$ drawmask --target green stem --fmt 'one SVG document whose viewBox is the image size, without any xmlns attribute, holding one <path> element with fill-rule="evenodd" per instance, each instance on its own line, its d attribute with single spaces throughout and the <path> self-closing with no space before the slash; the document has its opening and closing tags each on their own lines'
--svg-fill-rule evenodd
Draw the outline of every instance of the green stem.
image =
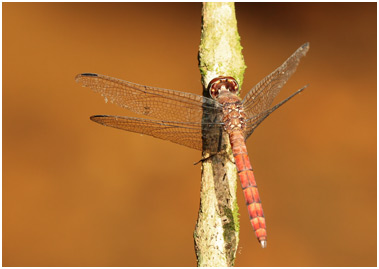
<svg viewBox="0 0 379 269">
<path fill-rule="evenodd" d="M 226 154 L 218 154 L 206 159 L 202 164 L 202 174 L 199 215 L 194 234 L 195 244 L 198 266 L 218 267 L 223 266 L 233 266 L 239 241 L 239 231 L 238 208 L 236 194 L 238 178 L 228 137 L 224 132 L 225 150 Z M 201 42 L 199 50 L 199 65 L 205 94 L 209 82 L 214 78 L 222 75 L 235 77 L 241 87 L 243 80 L 243 75 L 246 68 L 243 58 L 235 13 L 234 3 L 203 3 L 203 9 Z M 209 153 L 203 152 L 203 158 L 209 157 Z"/>
</svg>

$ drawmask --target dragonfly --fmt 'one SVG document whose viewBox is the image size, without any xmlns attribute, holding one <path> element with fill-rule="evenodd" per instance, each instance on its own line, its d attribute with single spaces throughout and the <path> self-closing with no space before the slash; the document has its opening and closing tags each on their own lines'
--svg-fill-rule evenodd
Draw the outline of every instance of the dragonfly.
<svg viewBox="0 0 379 269">
<path fill-rule="evenodd" d="M 266 224 L 261 201 L 253 171 L 247 152 L 246 141 L 261 122 L 282 105 L 305 89 L 307 85 L 295 92 L 287 98 L 275 105 L 271 106 L 275 98 L 287 81 L 296 70 L 301 58 L 309 51 L 309 43 L 305 43 L 300 47 L 279 67 L 263 79 L 247 93 L 243 100 L 238 96 L 239 84 L 233 77 L 219 76 L 210 81 L 208 88 L 210 97 L 203 96 L 191 93 L 160 88 L 142 85 L 94 73 L 83 73 L 76 76 L 76 81 L 84 87 L 89 87 L 95 92 L 101 94 L 106 100 L 135 113 L 151 117 L 155 120 L 150 119 L 120 116 L 102 115 L 96 115 L 89 117 L 92 121 L 107 126 L 151 136 L 176 143 L 191 148 L 212 154 L 220 153 L 222 149 L 220 145 L 226 143 L 224 133 L 226 133 L 229 139 L 235 163 L 245 199 L 251 224 L 258 240 L 264 249 L 267 245 L 267 235 Z"/>
</svg>

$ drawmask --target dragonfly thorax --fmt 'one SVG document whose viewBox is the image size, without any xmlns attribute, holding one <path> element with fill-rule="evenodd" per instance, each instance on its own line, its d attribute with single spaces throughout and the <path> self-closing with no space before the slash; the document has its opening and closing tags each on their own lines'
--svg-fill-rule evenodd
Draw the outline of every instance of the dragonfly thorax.
<svg viewBox="0 0 379 269">
<path fill-rule="evenodd" d="M 232 103 L 228 103 L 224 104 L 223 109 L 223 117 L 224 127 L 226 131 L 226 132 L 230 133 L 234 131 L 240 131 L 244 132 L 246 128 L 246 122 L 245 124 L 246 116 L 246 115 L 243 110 L 241 102 L 237 101 L 239 102 Z"/>
</svg>

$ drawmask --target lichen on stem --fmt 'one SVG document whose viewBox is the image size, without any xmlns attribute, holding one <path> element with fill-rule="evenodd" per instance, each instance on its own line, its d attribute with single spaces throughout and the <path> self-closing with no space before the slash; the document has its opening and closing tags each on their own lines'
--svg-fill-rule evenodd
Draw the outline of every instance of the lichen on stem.
<svg viewBox="0 0 379 269">
<path fill-rule="evenodd" d="M 194 234 L 196 255 L 198 266 L 218 267 L 223 266 L 233 266 L 239 241 L 239 227 L 238 208 L 236 194 L 238 180 L 236 168 L 234 163 L 228 136 L 224 133 L 225 153 L 215 155 L 209 158 L 203 153 L 201 188 L 199 215 Z M 235 13 L 234 3 L 204 3 L 202 13 L 202 23 L 201 42 L 199 50 L 199 66 L 202 77 L 202 82 L 205 96 L 208 83 L 214 78 L 220 76 L 233 76 L 241 86 L 243 82 L 243 75 L 246 68 L 243 58 Z"/>
</svg>

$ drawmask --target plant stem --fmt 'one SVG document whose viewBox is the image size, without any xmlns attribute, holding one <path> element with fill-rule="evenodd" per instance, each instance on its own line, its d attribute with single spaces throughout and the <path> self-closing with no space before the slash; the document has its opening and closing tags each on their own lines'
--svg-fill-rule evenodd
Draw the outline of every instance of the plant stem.
<svg viewBox="0 0 379 269">
<path fill-rule="evenodd" d="M 209 157 L 209 153 L 203 151 L 202 173 L 199 215 L 194 234 L 196 255 L 198 266 L 216 267 L 223 266 L 228 267 L 234 265 L 239 239 L 239 227 L 238 208 L 236 196 L 237 184 L 237 171 L 234 163 L 228 136 L 224 131 L 223 137 L 225 153 Z M 209 82 L 214 78 L 222 75 L 235 77 L 241 87 L 243 80 L 243 75 L 246 67 L 243 58 L 235 13 L 234 3 L 204 3 L 202 13 L 202 25 L 201 42 L 199 50 L 199 66 L 202 77 L 202 82 L 204 90 L 204 96 L 208 94 L 206 90 Z"/>
</svg>

